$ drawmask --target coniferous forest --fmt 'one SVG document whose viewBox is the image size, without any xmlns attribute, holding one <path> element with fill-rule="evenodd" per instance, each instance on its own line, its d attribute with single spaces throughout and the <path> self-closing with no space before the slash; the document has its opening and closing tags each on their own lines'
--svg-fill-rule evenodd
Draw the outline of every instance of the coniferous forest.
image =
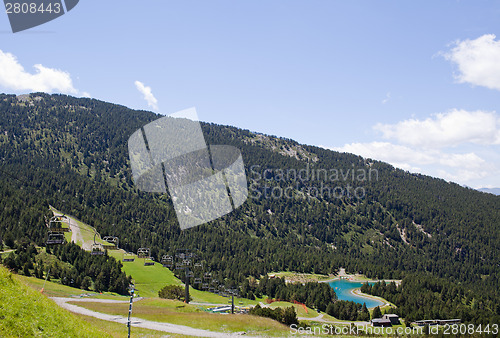
<svg viewBox="0 0 500 338">
<path fill-rule="evenodd" d="M 401 315 L 412 320 L 461 317 L 464 322 L 487 323 L 500 322 L 500 197 L 480 192 L 438 179 L 397 169 L 387 164 L 357 156 L 299 144 L 292 140 L 259 134 L 238 128 L 204 123 L 202 127 L 207 143 L 233 145 L 241 150 L 250 188 L 248 200 L 234 212 L 207 224 L 183 231 L 179 227 L 169 195 L 140 192 L 134 186 L 129 165 L 127 142 L 133 132 L 161 116 L 92 99 L 36 93 L 22 99 L 12 95 L 0 95 L 0 236 L 5 247 L 20 247 L 27 252 L 22 262 L 13 257 L 5 263 L 21 271 L 34 255 L 33 245 L 43 246 L 47 238 L 44 216 L 50 215 L 49 204 L 95 227 L 101 235 L 120 236 L 120 247 L 132 252 L 143 246 L 150 247 L 155 260 L 180 248 L 190 248 L 213 274 L 231 287 L 244 286 L 247 296 L 263 290 L 246 284 L 249 277 L 259 279 L 268 272 L 285 270 L 309 273 L 334 273 L 341 267 L 352 273 L 360 272 L 371 278 L 403 279 L 401 286 L 387 285 L 364 286 L 366 292 L 381 296 L 396 304 Z M 75 268 L 60 272 L 67 282 L 88 283 L 88 277 L 102 289 L 122 292 L 129 279 L 120 271 L 120 263 L 104 257 L 98 263 L 70 244 L 52 253 Z M 317 173 L 299 180 L 289 173 Z M 291 298 L 291 291 L 281 286 L 281 296 Z M 92 264 L 101 264 L 100 271 L 92 271 Z M 364 316 L 362 309 L 356 309 L 358 315 Z"/>
</svg>

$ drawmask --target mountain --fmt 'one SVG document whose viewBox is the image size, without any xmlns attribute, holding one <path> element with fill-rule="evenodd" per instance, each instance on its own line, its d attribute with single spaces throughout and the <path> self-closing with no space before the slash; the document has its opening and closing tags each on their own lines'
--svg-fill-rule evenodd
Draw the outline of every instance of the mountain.
<svg viewBox="0 0 500 338">
<path fill-rule="evenodd" d="M 481 189 L 477 189 L 480 191 L 492 194 L 499 196 L 500 194 L 500 188 L 479 188 Z"/>
<path fill-rule="evenodd" d="M 159 260 L 166 253 L 174 254 L 178 248 L 191 248 L 214 276 L 232 286 L 240 284 L 249 276 L 258 278 L 268 272 L 286 270 L 311 273 L 335 273 L 341 266 L 352 272 L 361 272 L 372 278 L 414 278 L 415 274 L 424 276 L 422 286 L 431 292 L 448 292 L 443 280 L 460 288 L 454 296 L 471 312 L 467 321 L 488 322 L 500 314 L 500 205 L 497 197 L 438 179 L 397 169 L 386 163 L 297 143 L 291 140 L 221 125 L 202 123 L 203 134 L 210 145 L 233 145 L 241 151 L 248 179 L 250 196 L 244 204 L 233 212 L 215 221 L 184 231 L 180 230 L 169 194 L 139 192 L 134 185 L 129 164 L 127 141 L 134 131 L 162 116 L 92 99 L 36 93 L 26 96 L 0 95 L 0 236 L 44 244 L 46 236 L 43 216 L 47 215 L 49 204 L 95 227 L 101 235 L 120 236 L 120 247 L 134 252 L 140 247 L 150 247 L 152 256 Z M 448 312 L 435 310 L 444 305 L 448 296 L 442 295 L 425 313 L 415 305 L 414 318 L 421 319 Z M 417 299 L 419 290 L 412 293 Z"/>
</svg>

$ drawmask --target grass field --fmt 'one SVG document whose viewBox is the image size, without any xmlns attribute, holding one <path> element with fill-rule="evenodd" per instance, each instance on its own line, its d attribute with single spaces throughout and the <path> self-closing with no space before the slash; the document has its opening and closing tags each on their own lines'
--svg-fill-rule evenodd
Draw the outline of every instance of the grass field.
<svg viewBox="0 0 500 338">
<path fill-rule="evenodd" d="M 29 277 L 18 275 L 15 277 L 24 284 L 35 290 L 40 292 L 41 289 L 44 288 L 43 294 L 49 297 L 66 297 L 79 296 L 84 294 L 90 296 L 94 298 L 106 299 L 127 300 L 129 299 L 129 297 L 116 294 L 116 293 L 105 292 L 101 294 L 91 291 L 87 291 L 63 285 L 56 282 L 49 281 L 45 282 L 44 280 L 38 279 L 34 277 Z"/>
<path fill-rule="evenodd" d="M 78 220 L 74 217 L 70 215 L 66 215 L 72 218 L 73 222 L 75 222 L 79 229 L 83 240 L 86 243 L 93 243 L 94 239 L 95 229 L 91 226 Z M 106 244 L 106 242 L 102 240 L 99 234 L 95 238 L 96 243 Z M 68 242 L 71 242 L 71 232 L 65 233 L 65 237 Z M 58 210 L 53 207 L 50 207 L 51 211 L 58 214 L 65 214 Z M 76 244 L 80 246 L 84 245 L 79 239 Z"/>
<path fill-rule="evenodd" d="M 127 275 L 131 275 L 133 279 L 135 287 L 138 290 L 135 292 L 144 297 L 158 297 L 158 291 L 166 285 L 182 285 L 181 281 L 177 279 L 169 269 L 164 268 L 161 264 L 156 262 L 153 266 L 144 266 L 144 259 L 140 259 L 135 256 L 134 262 L 122 262 L 123 266 L 123 270 Z M 122 261 L 124 250 L 111 250 L 107 253 L 118 260 Z"/>
<path fill-rule="evenodd" d="M 133 277 L 136 289 L 138 294 L 143 297 L 158 297 L 158 291 L 166 285 L 182 285 L 181 281 L 175 277 L 171 270 L 167 269 L 157 262 L 151 266 L 144 266 L 144 259 L 140 259 L 135 256 L 134 262 L 123 262 L 123 269 L 127 275 L 131 275 Z M 215 304 L 227 304 L 229 299 L 215 294 L 190 288 L 190 294 L 193 302 L 199 302 Z M 252 300 L 241 298 L 235 298 L 235 305 L 245 306 L 258 304 L 259 300 Z M 123 257 L 123 250 L 108 251 L 109 255 L 121 261 Z"/>
<path fill-rule="evenodd" d="M 52 301 L 41 294 L 25 285 L 18 280 L 17 276 L 13 275 L 4 268 L 0 266 L 0 331 L 2 337 L 40 337 L 44 336 L 59 337 L 109 337 L 109 335 L 63 309 L 59 307 Z"/>
<path fill-rule="evenodd" d="M 114 338 L 123 338 L 127 337 L 128 329 L 125 325 L 114 322 L 105 321 L 97 319 L 96 318 L 82 315 L 75 315 L 79 318 L 93 326 L 98 327 L 104 332 L 108 334 Z M 155 338 L 176 337 L 174 338 L 192 337 L 190 336 L 182 335 L 140 328 L 132 327 L 131 330 L 131 337 Z"/>
<path fill-rule="evenodd" d="M 287 335 L 290 332 L 288 327 L 271 319 L 246 315 L 215 314 L 206 312 L 194 305 L 185 304 L 179 301 L 152 299 L 147 299 L 134 303 L 132 316 L 149 320 L 189 326 L 194 328 L 205 329 L 220 332 L 244 332 L 249 335 L 268 336 L 274 337 Z M 128 312 L 128 304 L 79 303 L 74 301 L 73 304 L 92 310 L 110 314 L 126 316 Z"/>
</svg>

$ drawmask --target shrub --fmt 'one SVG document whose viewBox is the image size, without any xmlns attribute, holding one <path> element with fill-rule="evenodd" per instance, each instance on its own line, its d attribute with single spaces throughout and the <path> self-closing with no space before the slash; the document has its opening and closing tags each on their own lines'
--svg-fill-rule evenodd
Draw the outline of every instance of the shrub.
<svg viewBox="0 0 500 338">
<path fill-rule="evenodd" d="M 174 285 L 168 285 L 164 287 L 158 292 L 159 298 L 170 299 L 185 301 L 185 288 L 180 286 Z M 191 296 L 190 295 L 189 300 L 191 300 Z"/>
</svg>

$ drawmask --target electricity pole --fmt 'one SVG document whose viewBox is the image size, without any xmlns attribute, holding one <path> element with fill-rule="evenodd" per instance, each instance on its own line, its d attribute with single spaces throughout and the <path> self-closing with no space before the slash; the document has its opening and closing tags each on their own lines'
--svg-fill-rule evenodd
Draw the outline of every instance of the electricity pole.
<svg viewBox="0 0 500 338">
<path fill-rule="evenodd" d="M 190 267 L 186 266 L 185 273 L 185 303 L 188 304 L 189 304 L 189 268 Z"/>
<path fill-rule="evenodd" d="M 231 311 L 232 314 L 234 314 L 234 294 L 231 295 L 232 300 Z"/>
<path fill-rule="evenodd" d="M 129 307 L 128 320 L 127 324 L 128 330 L 128 338 L 132 337 L 131 336 L 131 317 L 132 309 L 134 294 L 135 288 L 134 290 L 134 286 L 132 283 L 131 288 L 131 294 Z"/>
</svg>

